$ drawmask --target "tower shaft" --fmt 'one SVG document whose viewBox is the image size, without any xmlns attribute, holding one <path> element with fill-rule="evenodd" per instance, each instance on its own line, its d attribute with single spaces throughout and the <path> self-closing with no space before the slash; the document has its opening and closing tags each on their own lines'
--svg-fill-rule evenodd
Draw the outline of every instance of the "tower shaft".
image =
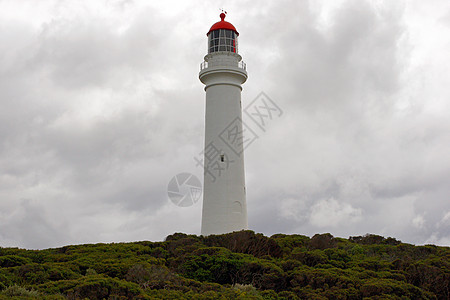
<svg viewBox="0 0 450 300">
<path fill-rule="evenodd" d="M 241 60 L 241 56 L 236 53 L 223 51 L 211 53 L 206 56 L 199 75 L 201 81 L 205 84 L 206 98 L 204 167 L 204 191 L 201 235 L 219 234 L 248 229 L 244 165 L 242 116 L 241 93 L 242 85 L 247 79 L 245 65 Z"/>
</svg>

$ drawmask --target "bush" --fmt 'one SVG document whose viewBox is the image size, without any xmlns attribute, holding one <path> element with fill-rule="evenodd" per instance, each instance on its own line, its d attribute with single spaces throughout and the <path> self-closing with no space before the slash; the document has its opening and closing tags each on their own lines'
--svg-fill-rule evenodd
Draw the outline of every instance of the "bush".
<svg viewBox="0 0 450 300">
<path fill-rule="evenodd" d="M 248 295 L 258 295 L 258 293 L 256 289 L 253 285 L 249 284 L 242 284 L 236 283 L 232 285 L 233 289 L 238 290 L 242 292 L 244 292 Z"/>
<path fill-rule="evenodd" d="M 95 276 L 91 276 L 81 277 L 76 280 L 63 280 L 56 282 L 50 282 L 37 286 L 38 289 L 48 294 L 62 293 L 70 299 L 86 299 L 84 298 L 93 299 L 120 299 L 120 297 L 132 298 L 141 295 L 141 289 L 134 283 L 125 281 L 115 278 L 109 278 L 99 275 Z"/>
<path fill-rule="evenodd" d="M 329 262 L 327 255 L 322 251 L 321 250 L 305 251 L 301 248 L 297 248 L 292 251 L 291 258 L 299 261 L 304 264 L 308 266 L 313 267 L 319 264 L 325 264 Z"/>
<path fill-rule="evenodd" d="M 382 236 L 377 235 L 373 234 L 367 234 L 363 236 L 351 236 L 349 237 L 349 241 L 351 241 L 355 243 L 368 245 L 373 244 L 379 244 L 394 245 L 398 245 L 402 242 L 391 237 L 385 238 Z"/>
<path fill-rule="evenodd" d="M 39 297 L 40 295 L 41 294 L 37 291 L 33 290 L 27 290 L 26 288 L 16 285 L 12 285 L 14 286 L 10 286 L 3 290 L 1 294 L 8 297 Z"/>
<path fill-rule="evenodd" d="M 308 245 L 310 249 L 319 249 L 321 250 L 329 248 L 335 248 L 337 245 L 337 241 L 330 233 L 327 233 L 323 234 L 317 234 L 313 236 L 309 242 L 309 245 Z"/>
<path fill-rule="evenodd" d="M 207 237 L 181 234 L 170 235 L 164 242 L 141 242 L 67 246 L 59 249 L 31 250 L 0 247 L 0 299 L 63 299 L 149 299 L 351 299 L 400 299 L 449 299 L 450 271 L 450 247 L 418 246 L 400 243 L 394 239 L 372 235 L 353 237 L 348 240 L 336 238 L 329 234 L 319 234 L 310 238 L 305 236 L 276 234 L 269 238 L 251 231 L 243 231 L 227 234 Z"/>
<path fill-rule="evenodd" d="M 262 257 L 266 255 L 273 257 L 281 257 L 282 251 L 280 246 L 276 242 L 276 241 L 261 234 L 256 234 L 252 231 L 247 230 L 243 231 L 235 232 L 221 235 L 211 235 L 203 238 L 203 243 L 209 247 L 223 247 L 228 249 L 233 252 L 239 253 L 250 254 L 256 257 Z"/>
<path fill-rule="evenodd" d="M 20 266 L 26 264 L 31 263 L 31 260 L 20 256 L 14 255 L 8 255 L 4 256 L 0 256 L 0 267 L 7 268 L 7 267 L 11 267 Z"/>
<path fill-rule="evenodd" d="M 88 268 L 86 271 L 85 275 L 88 276 L 98 275 L 98 274 L 95 269 L 91 268 Z"/>
</svg>

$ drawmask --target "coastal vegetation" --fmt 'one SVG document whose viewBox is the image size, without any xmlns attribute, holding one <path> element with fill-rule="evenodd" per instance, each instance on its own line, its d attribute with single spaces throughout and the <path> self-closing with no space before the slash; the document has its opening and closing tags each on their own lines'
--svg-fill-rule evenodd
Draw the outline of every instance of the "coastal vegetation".
<svg viewBox="0 0 450 300">
<path fill-rule="evenodd" d="M 269 237 L 249 231 L 241 231 L 222 235 L 200 236 L 178 233 L 168 236 L 165 241 L 75 245 L 43 250 L 30 250 L 14 248 L 0 248 L 0 299 L 213 299 L 449 299 L 450 273 L 450 248 L 431 245 L 419 246 L 403 243 L 395 239 L 374 235 L 357 236 L 346 239 L 334 237 L 330 234 L 317 234 L 313 236 L 277 234 Z"/>
</svg>

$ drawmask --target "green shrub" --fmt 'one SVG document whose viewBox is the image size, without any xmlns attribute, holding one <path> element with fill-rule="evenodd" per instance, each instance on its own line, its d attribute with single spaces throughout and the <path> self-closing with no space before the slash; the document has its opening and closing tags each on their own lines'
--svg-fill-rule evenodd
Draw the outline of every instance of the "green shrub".
<svg viewBox="0 0 450 300">
<path fill-rule="evenodd" d="M 256 288 L 253 285 L 249 284 L 242 284 L 236 283 L 232 285 L 233 289 L 243 292 L 244 292 L 248 295 L 252 295 L 255 296 L 259 295 Z"/>
<path fill-rule="evenodd" d="M 162 242 L 150 242 L 120 243 L 68 246 L 56 249 L 30 250 L 11 248 L 0 248 L 0 299 L 95 299 L 364 299 L 449 299 L 450 273 L 450 247 L 418 246 L 400 243 L 394 239 L 372 236 L 349 239 L 336 238 L 329 234 L 316 235 L 311 238 L 305 236 L 277 234 L 269 238 L 251 231 L 242 231 L 229 234 L 204 237 L 175 233 Z M 23 295 L 6 297 L 6 293 Z"/>
<path fill-rule="evenodd" d="M 91 276 L 98 275 L 98 274 L 95 269 L 91 268 L 88 268 L 86 271 L 85 276 Z"/>
<path fill-rule="evenodd" d="M 7 268 L 7 267 L 11 267 L 20 266 L 28 263 L 32 263 L 30 259 L 15 255 L 8 255 L 4 256 L 0 256 L 0 267 Z"/>
<path fill-rule="evenodd" d="M 325 264 L 329 262 L 327 255 L 321 250 L 305 251 L 303 250 L 305 249 L 297 248 L 292 251 L 291 258 L 300 261 L 301 263 L 311 267 L 313 267 L 319 264 Z"/>
<path fill-rule="evenodd" d="M 40 295 L 41 294 L 37 291 L 33 290 L 34 289 L 29 290 L 23 287 L 17 285 L 13 285 L 8 287 L 1 292 L 2 295 L 9 297 L 39 297 Z"/>
<path fill-rule="evenodd" d="M 211 235 L 206 237 L 202 237 L 202 243 L 209 247 L 223 247 L 228 249 L 233 252 L 238 253 L 250 254 L 256 257 L 262 257 L 266 255 L 273 257 L 281 257 L 283 251 L 276 241 L 261 234 L 255 234 L 255 232 L 247 230 L 239 231 L 221 235 Z"/>
<path fill-rule="evenodd" d="M 307 246 L 311 249 L 320 249 L 320 250 L 337 247 L 337 241 L 330 233 L 327 233 L 323 234 L 317 234 L 312 237 Z"/>
</svg>

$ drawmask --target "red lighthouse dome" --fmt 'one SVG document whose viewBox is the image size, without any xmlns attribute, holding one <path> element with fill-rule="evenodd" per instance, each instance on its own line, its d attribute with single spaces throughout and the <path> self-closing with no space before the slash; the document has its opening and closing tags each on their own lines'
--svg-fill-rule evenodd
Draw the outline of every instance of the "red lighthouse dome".
<svg viewBox="0 0 450 300">
<path fill-rule="evenodd" d="M 220 15 L 221 21 L 214 23 L 210 29 L 207 34 L 208 38 L 208 53 L 219 52 L 230 52 L 237 53 L 237 45 L 238 47 L 237 39 L 239 34 L 234 26 L 230 23 L 224 20 L 226 14 L 222 12 Z"/>
<path fill-rule="evenodd" d="M 234 26 L 230 23 L 224 20 L 226 16 L 226 14 L 222 12 L 220 15 L 221 21 L 214 23 L 208 32 L 207 35 L 208 35 L 213 31 L 221 29 L 225 29 L 234 31 L 238 36 L 239 34 Z"/>
</svg>

